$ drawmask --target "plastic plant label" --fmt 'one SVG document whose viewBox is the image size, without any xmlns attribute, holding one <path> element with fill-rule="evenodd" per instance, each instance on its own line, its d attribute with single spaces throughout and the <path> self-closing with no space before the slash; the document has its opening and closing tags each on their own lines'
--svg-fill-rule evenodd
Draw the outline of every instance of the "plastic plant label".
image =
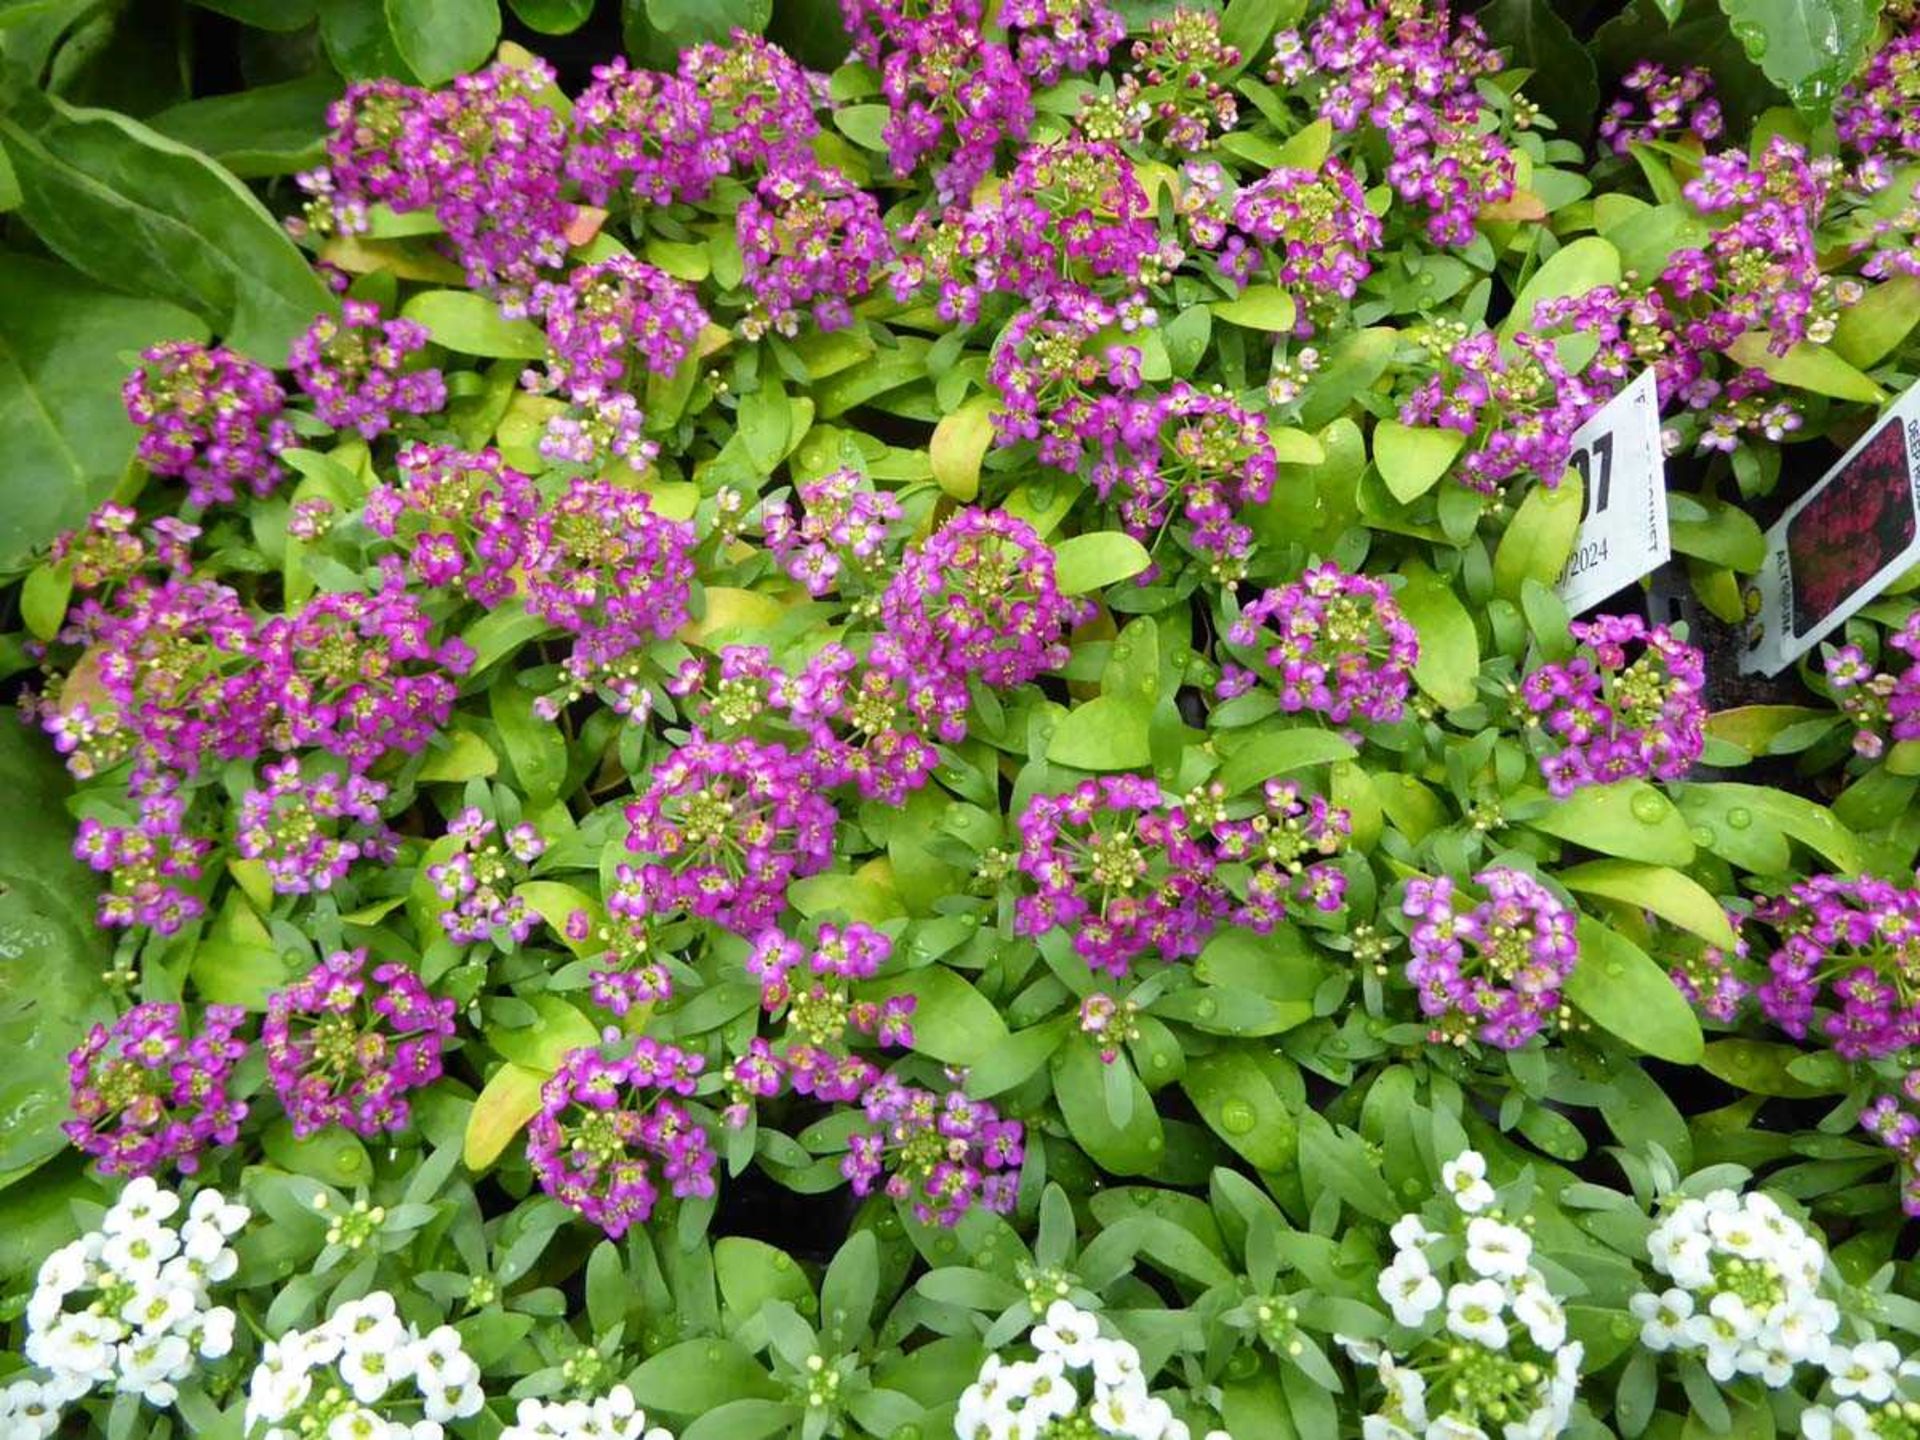
<svg viewBox="0 0 1920 1440">
<path fill-rule="evenodd" d="M 1637 377 L 1575 432 L 1570 462 L 1583 481 L 1583 513 L 1574 548 L 1555 588 L 1571 614 L 1579 615 L 1666 563 L 1671 553 L 1656 385 L 1650 369 Z"/>
<path fill-rule="evenodd" d="M 1920 385 L 1909 390 L 1767 533 L 1767 558 L 1744 598 L 1749 621 L 1748 646 L 1739 663 L 1742 671 L 1774 675 L 1799 659 L 1920 560 Z"/>
</svg>

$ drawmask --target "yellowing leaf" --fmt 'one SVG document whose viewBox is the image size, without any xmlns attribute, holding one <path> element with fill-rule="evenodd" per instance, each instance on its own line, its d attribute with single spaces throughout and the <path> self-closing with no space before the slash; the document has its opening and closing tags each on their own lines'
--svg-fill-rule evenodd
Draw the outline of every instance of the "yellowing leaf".
<svg viewBox="0 0 1920 1440">
<path fill-rule="evenodd" d="M 1725 352 L 1738 363 L 1760 370 L 1782 385 L 1832 397 L 1877 405 L 1887 400 L 1886 391 L 1831 349 L 1807 342 L 1798 343 L 1784 356 L 1774 354 L 1768 347 L 1769 336 L 1751 332 L 1738 338 Z"/>
<path fill-rule="evenodd" d="M 1389 491 L 1403 503 L 1410 503 L 1437 483 L 1464 447 L 1466 437 L 1457 431 L 1428 427 L 1412 427 L 1392 419 L 1380 421 L 1374 432 L 1374 460 Z"/>
<path fill-rule="evenodd" d="M 468 1168 L 477 1171 L 489 1168 L 540 1109 L 540 1091 L 548 1077 L 537 1070 L 509 1062 L 502 1065 L 488 1081 L 470 1111 L 463 1147 L 463 1157 Z"/>
<path fill-rule="evenodd" d="M 732 631 L 768 627 L 782 616 L 786 607 L 778 598 L 763 592 L 727 587 L 709 587 L 704 591 L 705 613 L 682 628 L 678 637 L 689 644 L 705 644 Z"/>
<path fill-rule="evenodd" d="M 929 446 L 929 456 L 934 478 L 944 492 L 962 503 L 970 502 L 977 496 L 982 462 L 993 441 L 994 430 L 992 417 L 999 405 L 992 396 L 976 395 L 942 418 L 937 424 Z"/>
<path fill-rule="evenodd" d="M 1291 296 L 1275 285 L 1251 285 L 1235 299 L 1215 302 L 1211 308 L 1216 317 L 1246 328 L 1271 332 L 1290 332 L 1295 322 L 1296 306 Z"/>
</svg>

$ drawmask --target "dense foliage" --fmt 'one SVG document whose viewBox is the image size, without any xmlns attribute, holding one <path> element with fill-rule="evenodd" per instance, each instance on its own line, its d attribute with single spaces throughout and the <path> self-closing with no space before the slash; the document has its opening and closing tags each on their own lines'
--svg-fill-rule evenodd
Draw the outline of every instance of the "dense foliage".
<svg viewBox="0 0 1920 1440">
<path fill-rule="evenodd" d="M 1735 674 L 1770 522 L 1920 375 L 1920 37 L 1911 6 L 1637 3 L 1611 18 L 1499 0 L 1474 18 L 1415 0 L 1132 7 L 1087 0 L 624 8 L 631 59 L 598 54 L 575 80 L 501 33 L 494 3 L 221 5 L 255 66 L 328 65 L 231 96 L 107 112 L 85 26 L 134 47 L 117 8 L 0 2 L 0 210 L 13 216 L 0 259 L 0 563 L 10 574 L 0 907 L 2 1436 L 533 1437 L 1134 1437 L 1913 1436 L 1920 1425 L 1920 1286 L 1903 1230 L 1920 1208 L 1920 574 L 1894 579 L 1774 684 Z M 1589 608 L 1562 600 L 1612 473 L 1575 436 L 1637 381 L 1658 409 L 1673 565 Z M 1884 515 L 1828 509 L 1823 551 L 1872 556 Z M 590 3 L 512 0 L 531 30 L 589 35 Z M 1795 603 L 1832 612 L 1873 568 L 1847 562 L 1810 577 Z"/>
</svg>

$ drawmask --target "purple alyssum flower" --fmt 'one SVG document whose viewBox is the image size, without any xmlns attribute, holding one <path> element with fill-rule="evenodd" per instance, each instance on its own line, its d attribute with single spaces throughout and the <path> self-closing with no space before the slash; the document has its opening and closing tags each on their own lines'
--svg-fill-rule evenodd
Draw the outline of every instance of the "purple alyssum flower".
<svg viewBox="0 0 1920 1440">
<path fill-rule="evenodd" d="M 69 1057 L 70 1102 L 75 1118 L 62 1125 L 70 1142 L 97 1161 L 106 1175 L 155 1175 L 171 1167 L 193 1173 L 208 1145 L 234 1143 L 249 1106 L 231 1093 L 232 1074 L 249 1047 L 238 1035 L 248 1018 L 239 1006 L 207 1005 L 198 1010 L 196 1033 L 189 1035 L 186 1014 L 179 1004 L 152 1002 L 137 1005 L 110 1024 L 96 1024 Z"/>
</svg>

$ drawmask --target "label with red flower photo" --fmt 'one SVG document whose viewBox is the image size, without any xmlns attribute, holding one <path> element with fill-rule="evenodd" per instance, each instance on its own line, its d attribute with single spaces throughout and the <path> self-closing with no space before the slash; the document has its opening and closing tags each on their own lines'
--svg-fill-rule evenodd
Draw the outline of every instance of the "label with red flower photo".
<svg viewBox="0 0 1920 1440">
<path fill-rule="evenodd" d="M 1920 388 L 1908 392 L 1807 494 L 1787 510 L 1767 534 L 1767 559 L 1747 592 L 1748 647 L 1741 659 L 1741 670 L 1775 675 L 1806 653 L 1920 561 Z"/>
</svg>

